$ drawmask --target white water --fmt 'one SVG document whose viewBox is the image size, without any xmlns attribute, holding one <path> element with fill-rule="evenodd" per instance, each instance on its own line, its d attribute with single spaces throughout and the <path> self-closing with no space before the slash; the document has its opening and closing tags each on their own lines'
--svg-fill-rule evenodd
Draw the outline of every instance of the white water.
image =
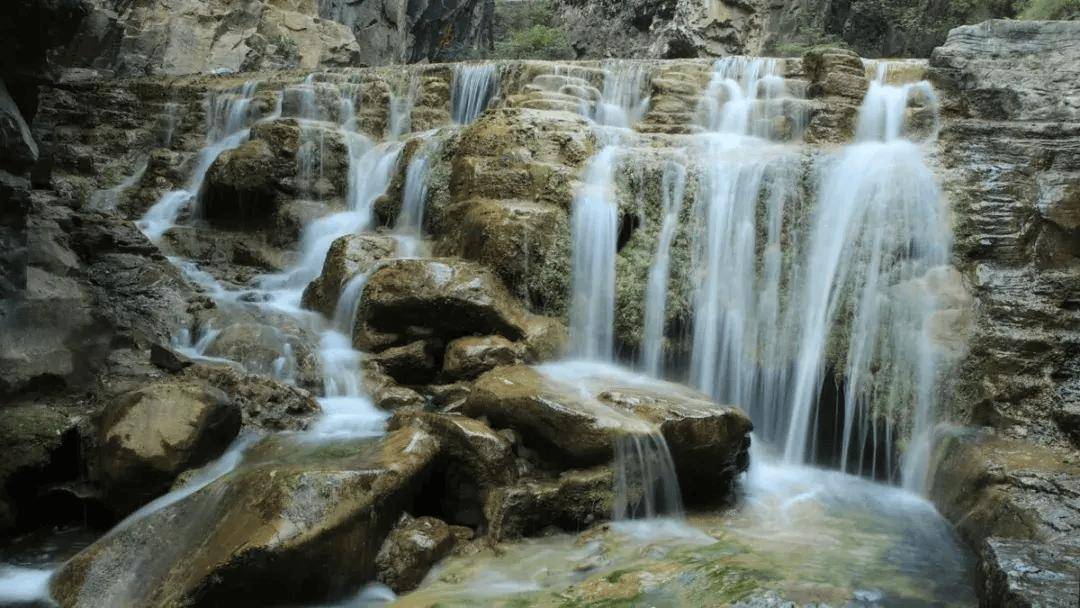
<svg viewBox="0 0 1080 608">
<path fill-rule="evenodd" d="M 10 605 L 37 602 L 51 605 L 51 598 L 49 590 L 49 582 L 54 570 L 0 565 L 0 605 Z"/>
<path fill-rule="evenodd" d="M 661 189 L 663 208 L 663 216 L 653 263 L 649 270 L 644 316 L 642 359 L 642 367 L 650 374 L 659 377 L 661 370 L 661 353 L 663 345 L 671 250 L 671 246 L 677 230 L 679 215 L 682 208 L 686 184 L 686 170 L 684 165 L 676 161 L 669 161 L 665 166 L 662 178 Z"/>
<path fill-rule="evenodd" d="M 407 168 L 400 211 L 394 226 L 395 235 L 398 241 L 398 253 L 400 257 L 417 257 L 421 255 L 424 232 L 424 214 L 428 193 L 429 177 L 434 154 L 438 151 L 440 142 L 435 135 L 426 136 L 423 143 L 411 159 Z"/>
<path fill-rule="evenodd" d="M 467 124 L 472 122 L 481 115 L 497 92 L 498 86 L 498 69 L 495 63 L 481 63 L 479 64 L 455 64 L 451 86 L 452 114 L 454 122 L 458 124 Z"/>
<path fill-rule="evenodd" d="M 193 171 L 184 188 L 165 193 L 136 224 L 152 242 L 158 242 L 164 233 L 175 224 L 183 210 L 191 210 L 200 194 L 206 175 L 214 161 L 224 152 L 238 147 L 248 139 L 248 127 L 252 118 L 250 108 L 258 85 L 258 81 L 249 81 L 237 90 L 211 92 L 207 102 L 207 144 L 197 155 Z"/>
</svg>

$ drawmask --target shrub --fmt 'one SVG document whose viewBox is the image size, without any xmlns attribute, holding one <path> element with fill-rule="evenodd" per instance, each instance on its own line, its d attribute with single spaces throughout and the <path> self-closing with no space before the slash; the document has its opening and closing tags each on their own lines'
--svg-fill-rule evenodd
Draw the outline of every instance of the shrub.
<svg viewBox="0 0 1080 608">
<path fill-rule="evenodd" d="M 1018 18 L 1026 20 L 1054 20 L 1077 19 L 1080 15 L 1080 0 L 1027 0 L 1020 3 Z"/>
<path fill-rule="evenodd" d="M 534 59 L 557 60 L 574 59 L 575 53 L 563 31 L 549 26 L 541 25 L 534 25 L 530 28 L 512 33 L 508 40 L 496 43 L 495 56 L 500 59 Z"/>
</svg>

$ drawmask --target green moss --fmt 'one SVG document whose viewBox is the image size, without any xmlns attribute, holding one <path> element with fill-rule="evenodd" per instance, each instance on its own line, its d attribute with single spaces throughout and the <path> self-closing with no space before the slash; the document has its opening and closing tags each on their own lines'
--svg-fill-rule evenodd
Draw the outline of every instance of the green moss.
<svg viewBox="0 0 1080 608">
<path fill-rule="evenodd" d="M 535 25 L 527 29 L 513 33 L 508 40 L 495 43 L 495 57 L 501 59 L 513 59 L 522 60 L 526 59 L 557 60 L 573 59 L 576 55 L 565 34 L 562 30 L 543 25 Z"/>
<path fill-rule="evenodd" d="M 1019 13 L 1017 18 L 1027 20 L 1074 20 L 1080 17 L 1080 0 L 1022 0 L 1018 4 Z"/>
</svg>

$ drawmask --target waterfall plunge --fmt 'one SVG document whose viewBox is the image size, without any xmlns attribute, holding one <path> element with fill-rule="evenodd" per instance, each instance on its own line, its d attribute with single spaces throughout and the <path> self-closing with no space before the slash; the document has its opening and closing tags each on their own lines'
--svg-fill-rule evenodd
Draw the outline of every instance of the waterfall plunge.
<svg viewBox="0 0 1080 608">
<path fill-rule="evenodd" d="M 455 65 L 451 84 L 452 98 L 452 113 L 453 121 L 457 124 L 467 124 L 473 122 L 487 107 L 492 99 L 496 94 L 498 86 L 498 74 L 497 65 L 490 63 L 480 64 L 461 64 Z"/>
</svg>

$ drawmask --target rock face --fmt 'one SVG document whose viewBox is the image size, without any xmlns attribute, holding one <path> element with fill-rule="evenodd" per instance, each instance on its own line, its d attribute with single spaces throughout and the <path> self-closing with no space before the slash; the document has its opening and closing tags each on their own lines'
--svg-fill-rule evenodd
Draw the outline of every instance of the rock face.
<svg viewBox="0 0 1080 608">
<path fill-rule="evenodd" d="M 102 444 L 99 454 L 100 468 L 110 501 L 122 511 L 131 509 L 162 493 L 182 471 L 202 465 L 220 455 L 239 432 L 241 424 L 241 409 L 221 391 L 207 385 L 168 379 L 124 395 L 112 406 L 106 409 L 99 424 Z"/>
<path fill-rule="evenodd" d="M 952 27 L 987 19 L 1014 16 L 1016 8 L 1013 3 L 1002 0 L 976 4 L 954 1 L 902 0 L 898 2 L 859 0 L 840 2 L 833 0 L 785 0 L 774 2 L 763 0 L 708 2 L 704 0 L 672 0 L 649 2 L 644 0 L 585 2 L 578 0 L 559 0 L 554 11 L 557 26 L 564 28 L 579 58 L 627 57 L 642 58 L 716 57 L 736 54 L 759 55 L 794 55 L 817 45 L 841 43 L 865 57 L 927 57 L 933 48 L 941 44 Z"/>
<path fill-rule="evenodd" d="M 989 606 L 1037 606 L 1049 608 L 1065 608 L 1076 604 L 1076 572 L 1080 570 L 1080 548 L 1073 546 L 1047 546 L 1034 542 L 1000 539 L 990 539 L 986 543 L 980 556 L 982 564 L 979 574 L 981 581 L 980 591 L 984 598 L 993 598 L 983 604 Z"/>
<path fill-rule="evenodd" d="M 234 72 L 298 67 L 307 69 L 330 65 L 351 65 L 361 61 L 360 49 L 352 32 L 340 23 L 319 19 L 312 0 L 261 1 L 188 0 L 165 7 L 138 5 L 115 0 L 92 0 L 89 12 L 70 43 L 58 57 L 59 62 L 70 66 L 91 68 L 118 76 L 203 73 L 218 70 Z"/>
<path fill-rule="evenodd" d="M 361 49 L 360 60 L 369 65 L 417 62 L 426 59 L 433 61 L 447 61 L 467 57 L 470 51 L 490 48 L 492 44 L 492 22 L 494 14 L 494 0 L 452 0 L 444 2 L 393 0 L 389 2 L 350 2 L 346 0 L 317 0 L 320 17 L 343 23 L 353 30 Z"/>
</svg>

